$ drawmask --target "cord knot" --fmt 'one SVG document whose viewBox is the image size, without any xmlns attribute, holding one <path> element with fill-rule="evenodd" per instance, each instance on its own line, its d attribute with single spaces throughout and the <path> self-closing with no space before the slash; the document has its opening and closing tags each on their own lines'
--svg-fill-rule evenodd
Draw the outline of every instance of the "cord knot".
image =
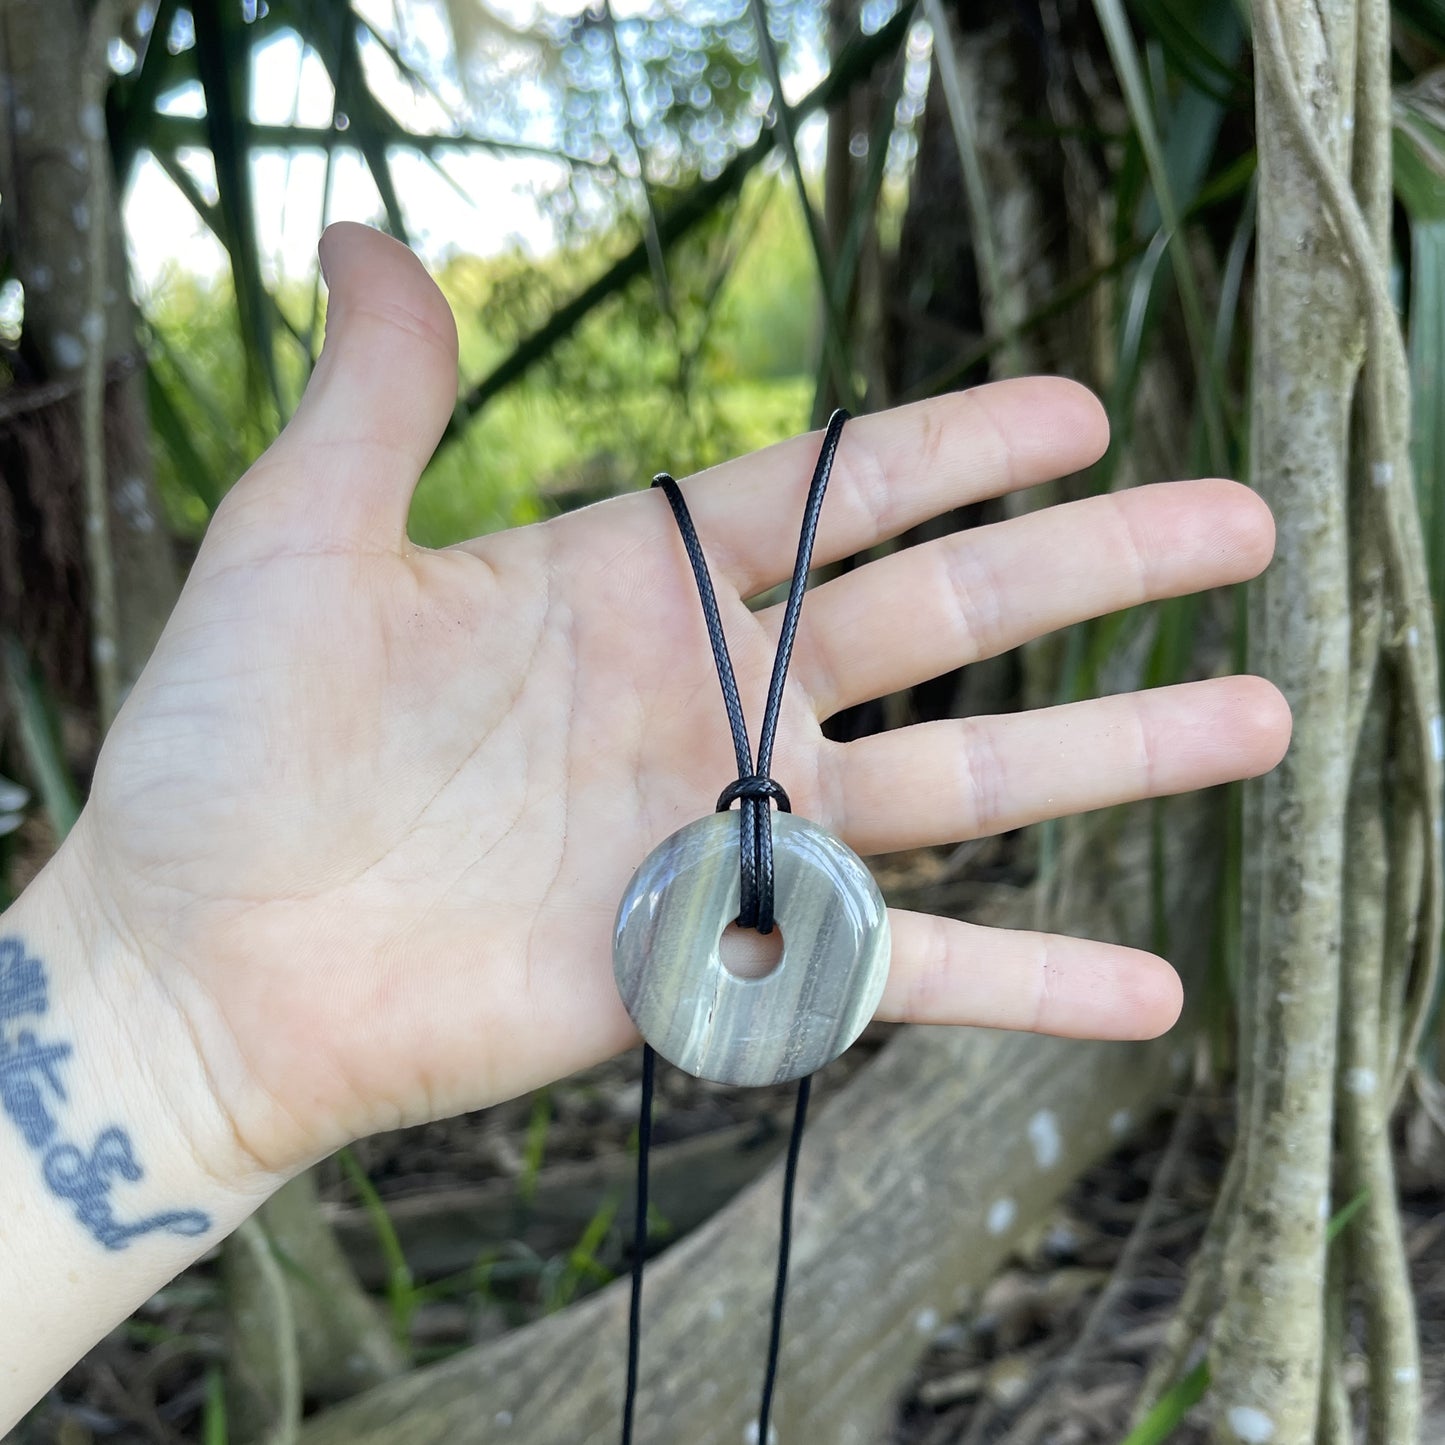
<svg viewBox="0 0 1445 1445">
<path fill-rule="evenodd" d="M 728 810 L 735 800 L 753 800 L 761 804 L 771 799 L 776 802 L 780 811 L 791 812 L 790 800 L 784 788 L 769 776 L 757 774 L 753 774 L 740 778 L 729 784 L 719 796 L 716 807 L 719 812 Z"/>
</svg>

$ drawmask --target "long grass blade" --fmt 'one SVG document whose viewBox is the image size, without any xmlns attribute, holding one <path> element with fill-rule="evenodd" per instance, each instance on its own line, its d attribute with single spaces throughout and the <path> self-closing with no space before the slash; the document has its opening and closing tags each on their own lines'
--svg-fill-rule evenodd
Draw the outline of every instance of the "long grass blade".
<svg viewBox="0 0 1445 1445">
<path fill-rule="evenodd" d="M 648 178 L 646 158 L 639 132 L 636 105 L 628 81 L 616 17 L 611 0 L 606 0 L 602 12 L 608 35 L 616 80 L 623 107 L 624 128 L 637 170 L 637 180 L 643 200 L 644 239 L 655 290 L 661 307 L 676 331 L 677 321 L 672 292 L 658 226 L 658 210 L 655 196 Z"/>
<path fill-rule="evenodd" d="M 1205 1395 L 1211 1381 L 1208 1359 L 1200 1362 L 1174 1385 L 1123 1440 L 1120 1445 L 1162 1445 L 1183 1422 L 1187 1414 Z M 1326 1240 L 1330 1245 L 1336 1241 L 1367 1202 L 1369 1191 L 1362 1191 L 1333 1215 L 1326 1226 Z"/>
<path fill-rule="evenodd" d="M 1445 220 L 1424 220 L 1411 224 L 1410 245 L 1409 361 L 1411 378 L 1413 427 L 1412 452 L 1436 614 L 1445 617 L 1445 421 L 1441 406 L 1442 387 L 1445 383 Z"/>
<path fill-rule="evenodd" d="M 166 86 L 179 80 L 185 73 L 185 61 L 171 52 L 167 41 L 180 0 L 160 0 L 154 14 L 148 41 L 138 64 L 130 76 L 119 79 L 112 85 L 110 102 L 113 116 L 110 138 L 116 173 L 124 182 L 137 155 L 148 145 L 155 104 Z"/>
<path fill-rule="evenodd" d="M 42 683 L 16 638 L 0 635 L 0 661 L 23 756 L 57 841 L 66 837 L 78 817 L 81 805 L 80 794 L 63 756 L 54 709 Z"/>
<path fill-rule="evenodd" d="M 332 78 L 335 108 L 346 112 L 349 122 L 347 141 L 362 153 L 383 205 L 389 232 L 409 245 L 408 229 L 392 171 L 385 113 L 360 78 L 364 75 L 363 34 L 349 7 L 339 7 L 325 18 L 330 30 L 325 37 L 327 49 L 318 51 Z"/>
<path fill-rule="evenodd" d="M 1188 1413 L 1203 1397 L 1208 1387 L 1210 1377 L 1208 1361 L 1201 1361 L 1163 1396 L 1123 1441 L 1120 1445 L 1162 1445 L 1184 1420 Z"/>
<path fill-rule="evenodd" d="M 234 273 L 234 266 L 247 264 L 244 255 L 239 258 L 230 250 L 234 232 L 226 223 L 219 207 L 207 200 L 175 154 L 161 151 L 152 153 L 155 160 L 230 256 Z M 309 338 L 286 315 L 270 290 L 262 285 L 258 302 L 267 313 L 272 329 L 273 339 L 277 331 L 288 333 L 308 357 Z"/>
<path fill-rule="evenodd" d="M 1240 83 L 1240 70 L 1234 58 L 1223 53 L 1212 44 L 1204 26 L 1229 19 L 1238 27 L 1238 18 L 1231 7 L 1212 4 L 1190 7 L 1175 0 L 1134 0 L 1135 11 L 1164 47 L 1170 64 L 1192 87 L 1209 96 L 1222 106 L 1248 106 L 1250 97 Z"/>
<path fill-rule="evenodd" d="M 223 1370 L 214 1361 L 206 1368 L 202 1431 L 203 1445 L 229 1445 L 229 1432 Z"/>
<path fill-rule="evenodd" d="M 1257 177 L 1252 177 L 1246 193 L 1243 207 L 1226 257 L 1220 284 L 1220 291 L 1212 343 L 1213 364 L 1220 375 L 1225 373 L 1235 334 L 1236 323 L 1240 315 L 1246 264 L 1253 245 L 1257 215 Z"/>
<path fill-rule="evenodd" d="M 868 166 L 854 197 L 836 260 L 835 281 L 840 295 L 847 296 L 852 293 L 866 243 L 871 232 L 876 228 L 890 141 L 896 122 L 896 110 L 906 75 L 901 55 L 893 63 L 881 89 L 879 104 L 869 138 Z M 820 357 L 814 384 L 814 405 L 809 424 L 815 429 L 823 425 L 831 403 L 825 384 L 829 371 L 826 357 Z"/>
<path fill-rule="evenodd" d="M 1018 335 L 1026 335 L 1078 304 L 1098 285 L 1119 275 L 1145 253 L 1153 238 L 1132 238 L 1123 242 L 1112 257 L 1062 282 L 1055 292 L 1017 322 Z M 955 387 L 1003 344 L 1003 337 L 991 334 L 910 389 L 899 400 L 914 401 Z M 1235 197 L 1250 184 L 1255 172 L 1255 158 L 1252 151 L 1225 169 L 1204 187 L 1194 205 L 1185 212 L 1185 221 L 1194 220 Z"/>
<path fill-rule="evenodd" d="M 402 1352 L 409 1352 L 411 1324 L 418 1301 L 414 1278 L 390 1215 L 375 1187 L 351 1149 L 343 1148 L 336 1157 L 361 1202 L 375 1233 L 387 1270 L 386 1288 L 394 1336 Z"/>
<path fill-rule="evenodd" d="M 1411 384 L 1412 431 L 1411 450 L 1432 594 L 1437 617 L 1445 615 L 1445 465 L 1445 418 L 1440 401 L 1445 380 L 1445 126 L 1440 125 L 1442 111 L 1429 79 L 1420 86 L 1398 91 L 1394 100 L 1393 185 L 1409 219 L 1409 250 L 1408 355 Z M 1445 634 L 1441 634 L 1440 647 L 1445 661 Z"/>
<path fill-rule="evenodd" d="M 1209 335 L 1199 284 L 1184 241 L 1183 221 L 1176 199 L 1152 103 L 1123 0 L 1094 0 L 1094 5 L 1126 101 L 1173 256 L 1175 274 L 1199 390 L 1199 400 L 1211 465 L 1221 473 L 1227 470 L 1228 454 L 1220 385 L 1210 362 Z"/>
<path fill-rule="evenodd" d="M 209 515 L 218 506 L 225 490 L 201 455 L 195 442 L 191 426 L 187 422 L 154 365 L 148 365 L 146 371 L 147 394 L 151 421 L 157 435 L 169 455 L 178 479 L 202 504 Z"/>
<path fill-rule="evenodd" d="M 477 133 L 443 134 L 413 131 L 403 126 L 378 106 L 372 114 L 373 127 L 389 147 L 410 150 L 429 158 L 453 152 L 484 151 L 500 155 L 549 160 L 575 167 L 615 173 L 615 164 L 572 154 L 559 148 Z M 333 127 L 291 123 L 249 122 L 240 131 L 249 150 L 326 149 L 338 139 Z M 157 112 L 148 119 L 144 145 L 174 150 L 208 145 L 205 119 Z"/>
</svg>

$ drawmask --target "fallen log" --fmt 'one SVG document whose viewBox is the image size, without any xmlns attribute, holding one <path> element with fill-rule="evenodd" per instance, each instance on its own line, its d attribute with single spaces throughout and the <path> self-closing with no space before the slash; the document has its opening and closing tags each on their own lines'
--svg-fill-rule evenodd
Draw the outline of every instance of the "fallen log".
<svg viewBox="0 0 1445 1445">
<path fill-rule="evenodd" d="M 881 1416 L 941 1322 L 990 1276 L 1022 1232 L 1036 1224 L 1079 1173 L 1105 1154 L 1157 1098 L 1185 1055 L 1178 1040 L 1141 1046 L 1080 1043 L 985 1031 L 912 1030 L 899 1035 L 872 1065 L 823 1108 L 803 1154 L 781 1386 L 775 1414 L 780 1439 L 858 1445 L 877 1440 Z M 489 1344 L 385 1384 L 328 1411 L 302 1430 L 300 1445 L 488 1445 L 500 1443 L 610 1445 L 617 1439 L 626 1336 L 627 1283 L 620 1281 L 583 1303 Z M 643 1368 L 637 1435 L 642 1442 L 739 1445 L 754 1417 L 764 1355 L 778 1205 L 776 1168 L 649 1268 L 645 1298 Z"/>
</svg>

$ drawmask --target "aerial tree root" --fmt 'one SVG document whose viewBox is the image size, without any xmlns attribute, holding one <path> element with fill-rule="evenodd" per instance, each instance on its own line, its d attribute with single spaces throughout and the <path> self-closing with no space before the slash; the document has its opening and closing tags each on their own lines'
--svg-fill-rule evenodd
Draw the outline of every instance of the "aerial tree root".
<svg viewBox="0 0 1445 1445">
<path fill-rule="evenodd" d="M 232 1440 L 286 1445 L 295 1439 L 304 1399 L 340 1400 L 400 1374 L 408 1364 L 383 1315 L 362 1288 L 318 1207 L 314 1176 L 308 1172 L 287 1184 L 226 1244 L 223 1254 L 227 1305 L 231 1336 L 227 1376 L 227 1404 Z"/>
<path fill-rule="evenodd" d="M 1410 1445 L 1420 1434 L 1418 1343 L 1396 1198 L 1388 1121 L 1412 1065 L 1437 971 L 1441 905 L 1439 696 L 1434 627 L 1409 459 L 1409 384 L 1400 326 L 1390 295 L 1390 18 L 1383 0 L 1321 0 L 1314 7 L 1254 0 L 1261 182 L 1252 463 L 1262 492 L 1276 504 L 1281 545 L 1251 631 L 1256 665 L 1283 685 L 1296 709 L 1295 745 L 1284 767 L 1257 792 L 1246 843 L 1267 899 L 1245 941 L 1237 1198 L 1229 1209 L 1224 1290 L 1212 1351 L 1216 1438 L 1224 1444 L 1327 1445 L 1350 1438 L 1352 1406 L 1339 1371 L 1348 1301 L 1362 1303 L 1370 1364 L 1365 1400 L 1371 1445 Z M 1327 1218 L 1352 1204 L 1359 1212 L 1327 1260 Z"/>
</svg>

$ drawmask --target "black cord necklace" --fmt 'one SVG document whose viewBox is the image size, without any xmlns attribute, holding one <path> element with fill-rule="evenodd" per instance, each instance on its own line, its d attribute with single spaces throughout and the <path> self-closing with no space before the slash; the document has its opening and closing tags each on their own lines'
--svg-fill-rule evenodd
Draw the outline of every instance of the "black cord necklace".
<svg viewBox="0 0 1445 1445">
<path fill-rule="evenodd" d="M 828 422 L 809 491 L 754 764 L 738 690 L 706 561 L 681 490 L 665 473 L 654 480 L 670 504 L 695 578 L 734 746 L 738 777 L 721 792 L 714 813 L 689 824 L 660 844 L 641 865 L 620 902 L 614 941 L 614 968 L 621 996 L 645 1040 L 639 1125 L 637 1193 L 623 1445 L 632 1445 L 640 1360 L 642 1284 L 646 1244 L 651 1121 L 657 1054 L 698 1077 L 747 1086 L 799 1080 L 784 1178 L 780 1236 L 768 1351 L 755 1438 L 767 1445 L 778 1369 L 797 1173 L 812 1073 L 849 1047 L 872 1016 L 886 980 L 889 946 L 886 906 L 867 868 L 838 838 L 817 825 L 793 816 L 787 792 L 769 776 L 787 673 L 798 627 L 822 505 L 847 413 L 839 409 Z M 721 932 L 732 922 L 765 935 L 782 926 L 782 961 L 764 978 L 741 978 L 726 969 L 718 954 Z M 740 804 L 736 826 L 727 819 L 734 800 Z"/>
</svg>

